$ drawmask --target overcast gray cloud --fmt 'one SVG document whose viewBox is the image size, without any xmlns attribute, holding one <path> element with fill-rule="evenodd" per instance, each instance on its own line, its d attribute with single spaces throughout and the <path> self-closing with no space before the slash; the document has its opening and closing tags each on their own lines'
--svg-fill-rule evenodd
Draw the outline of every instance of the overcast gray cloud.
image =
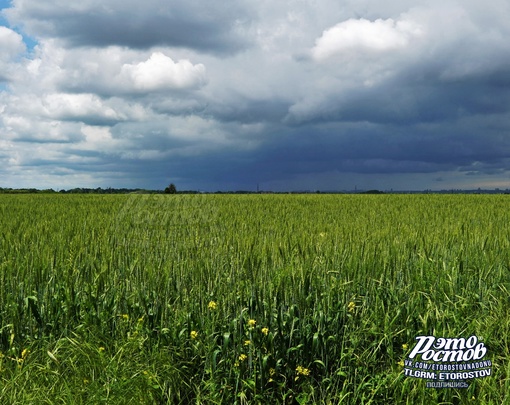
<svg viewBox="0 0 510 405">
<path fill-rule="evenodd" d="M 298 0 L 249 2 L 241 1 L 119 1 L 1 0 L 0 43 L 0 187 L 129 187 L 162 188 L 172 181 L 181 189 L 223 190 L 260 188 L 274 190 L 311 189 L 335 190 L 359 188 L 397 189 L 510 187 L 510 4 L 505 0 L 488 3 L 479 0 L 457 1 L 352 0 L 343 2 Z"/>
</svg>

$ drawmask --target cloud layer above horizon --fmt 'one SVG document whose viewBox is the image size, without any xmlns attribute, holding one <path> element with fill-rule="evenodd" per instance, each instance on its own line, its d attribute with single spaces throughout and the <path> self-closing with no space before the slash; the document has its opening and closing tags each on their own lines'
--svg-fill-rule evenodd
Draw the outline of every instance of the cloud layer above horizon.
<svg viewBox="0 0 510 405">
<path fill-rule="evenodd" d="M 113 1 L 83 0 L 76 4 L 61 0 L 3 0 L 0 17 L 0 187 L 72 188 L 77 187 L 165 188 L 172 181 L 179 189 L 224 190 L 296 190 L 391 189 L 510 188 L 510 2 L 499 0 L 488 3 L 477 0 L 457 1 L 393 0 L 383 3 L 374 0 L 320 1 L 291 0 L 250 2 L 243 0 L 208 1 Z"/>
</svg>

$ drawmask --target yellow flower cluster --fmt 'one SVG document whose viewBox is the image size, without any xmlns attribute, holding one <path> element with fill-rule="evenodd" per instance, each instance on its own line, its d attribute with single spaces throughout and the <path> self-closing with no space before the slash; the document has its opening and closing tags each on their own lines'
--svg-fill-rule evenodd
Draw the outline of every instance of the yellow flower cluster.
<svg viewBox="0 0 510 405">
<path fill-rule="evenodd" d="M 348 303 L 348 311 L 350 312 L 354 312 L 355 308 L 356 308 L 356 304 L 352 301 Z"/>
<path fill-rule="evenodd" d="M 248 321 L 248 325 L 253 328 L 253 326 L 254 328 L 256 324 L 256 320 L 252 319 L 251 319 L 249 320 Z"/>
<path fill-rule="evenodd" d="M 208 305 L 208 309 L 211 310 L 216 310 L 217 308 L 217 303 L 214 301 L 210 301 Z"/>
<path fill-rule="evenodd" d="M 261 332 L 266 336 L 268 335 L 269 331 L 270 330 L 266 327 L 265 327 L 261 329 Z"/>
<path fill-rule="evenodd" d="M 18 367 L 21 368 L 21 366 L 25 360 L 29 352 L 29 350 L 28 349 L 24 349 L 21 354 L 21 358 L 12 359 L 15 360 L 18 362 Z M 3 357 L 3 354 L 0 354 L 0 358 Z"/>
<path fill-rule="evenodd" d="M 240 354 L 239 357 L 239 361 L 243 361 L 247 359 L 247 355 L 245 354 Z"/>
<path fill-rule="evenodd" d="M 190 336 L 192 340 L 197 339 L 198 335 L 198 332 L 194 330 L 193 329 L 190 333 Z"/>
<path fill-rule="evenodd" d="M 307 376 L 310 374 L 310 370 L 301 366 L 298 366 L 296 369 L 298 375 L 302 375 Z"/>
</svg>

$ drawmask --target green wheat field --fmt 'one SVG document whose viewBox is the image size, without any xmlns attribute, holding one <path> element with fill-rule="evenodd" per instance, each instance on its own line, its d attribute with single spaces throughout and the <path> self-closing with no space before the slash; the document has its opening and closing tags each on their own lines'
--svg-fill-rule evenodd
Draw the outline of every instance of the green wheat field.
<svg viewBox="0 0 510 405">
<path fill-rule="evenodd" d="M 510 404 L 510 196 L 498 195 L 0 195 L 0 404 L 269 404 Z M 426 389 L 426 380 L 404 376 L 403 363 L 419 335 L 459 337 L 478 336 L 484 343 L 493 368 L 490 377 L 469 380 L 469 388 Z"/>
</svg>

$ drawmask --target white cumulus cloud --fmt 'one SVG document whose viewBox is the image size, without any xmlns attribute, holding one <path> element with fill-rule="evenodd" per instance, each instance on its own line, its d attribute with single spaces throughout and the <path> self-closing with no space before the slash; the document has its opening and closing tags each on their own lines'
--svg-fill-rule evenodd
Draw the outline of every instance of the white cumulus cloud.
<svg viewBox="0 0 510 405">
<path fill-rule="evenodd" d="M 43 98 L 43 104 L 45 108 L 47 116 L 57 119 L 66 120 L 70 120 L 75 119 L 79 120 L 83 117 L 94 117 L 100 119 L 116 121 L 126 119 L 124 115 L 118 113 L 115 109 L 110 106 L 105 104 L 98 96 L 91 94 L 51 94 Z"/>
<path fill-rule="evenodd" d="M 396 21 L 390 18 L 385 20 L 379 19 L 372 21 L 365 19 L 350 19 L 340 23 L 324 31 L 321 37 L 317 39 L 312 52 L 314 59 L 318 60 L 322 60 L 339 53 L 348 52 L 382 52 L 394 50 L 406 47 L 412 38 L 420 34 L 420 27 L 412 21 L 406 20 L 400 20 Z"/>
<path fill-rule="evenodd" d="M 154 52 L 147 61 L 141 62 L 137 64 L 124 64 L 121 69 L 120 76 L 121 81 L 127 86 L 137 91 L 154 91 L 172 89 L 198 88 L 206 83 L 206 72 L 204 64 L 193 65 L 190 61 L 185 59 L 175 62 L 169 57 L 160 52 Z"/>
</svg>

